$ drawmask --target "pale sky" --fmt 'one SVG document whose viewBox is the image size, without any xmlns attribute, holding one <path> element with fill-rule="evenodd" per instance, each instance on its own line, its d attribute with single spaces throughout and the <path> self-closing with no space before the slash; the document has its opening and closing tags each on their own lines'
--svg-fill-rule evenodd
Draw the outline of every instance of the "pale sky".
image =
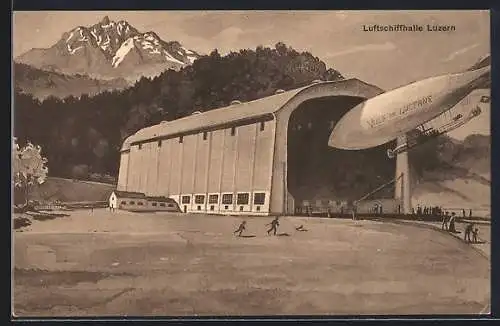
<svg viewBox="0 0 500 326">
<path fill-rule="evenodd" d="M 112 20 L 126 20 L 141 32 L 154 31 L 165 41 L 177 40 L 186 47 L 207 54 L 216 47 L 221 54 L 244 48 L 255 49 L 257 45 L 271 46 L 280 40 L 298 51 L 308 51 L 322 60 L 330 67 L 338 70 L 346 77 L 355 77 L 388 90 L 413 81 L 436 75 L 465 70 L 485 54 L 490 52 L 490 20 L 488 11 L 463 11 L 113 11 L 107 12 L 85 11 L 76 12 L 60 11 L 15 12 L 13 16 L 13 53 L 15 57 L 32 48 L 48 48 L 61 38 L 62 34 L 77 26 L 89 26 L 98 22 L 106 15 Z M 454 25 L 457 30 L 450 32 L 363 32 L 363 25 L 418 24 L 425 26 L 429 24 Z"/>
</svg>

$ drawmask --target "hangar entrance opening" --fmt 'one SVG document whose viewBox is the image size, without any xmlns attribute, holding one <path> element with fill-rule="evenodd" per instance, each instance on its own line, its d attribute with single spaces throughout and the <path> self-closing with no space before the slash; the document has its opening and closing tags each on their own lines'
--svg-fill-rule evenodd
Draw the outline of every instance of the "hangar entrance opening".
<svg viewBox="0 0 500 326">
<path fill-rule="evenodd" d="M 306 101 L 293 111 L 289 121 L 288 132 L 287 184 L 289 193 L 293 196 L 296 211 L 307 205 L 320 202 L 339 207 L 347 205 L 354 200 L 358 200 L 394 178 L 396 165 L 396 160 L 387 158 L 386 150 L 395 144 L 391 143 L 364 150 L 340 150 L 328 146 L 328 140 L 332 130 L 343 115 L 352 108 L 363 101 L 363 98 L 347 96 L 317 98 Z M 370 199 L 394 199 L 394 184 L 390 184 L 372 195 Z"/>
</svg>

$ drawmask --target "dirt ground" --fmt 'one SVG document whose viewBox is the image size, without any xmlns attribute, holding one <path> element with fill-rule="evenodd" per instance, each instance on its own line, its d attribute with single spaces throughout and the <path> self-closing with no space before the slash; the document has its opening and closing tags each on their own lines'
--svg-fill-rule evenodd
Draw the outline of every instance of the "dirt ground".
<svg viewBox="0 0 500 326">
<path fill-rule="evenodd" d="M 256 315 L 423 314 L 477 314 L 488 304 L 490 295 L 490 261 L 461 240 L 427 227 L 378 221 L 356 221 L 332 219 L 286 217 L 281 219 L 278 236 L 267 236 L 265 224 L 271 221 L 266 217 L 248 217 L 246 237 L 236 238 L 232 233 L 243 218 L 237 217 L 156 213 L 145 214 L 122 212 L 112 213 L 102 209 L 92 211 L 72 211 L 70 216 L 35 222 L 26 228 L 14 232 L 14 313 L 20 317 L 51 316 L 117 316 Z M 298 232 L 294 228 L 302 223 L 308 232 Z"/>
</svg>

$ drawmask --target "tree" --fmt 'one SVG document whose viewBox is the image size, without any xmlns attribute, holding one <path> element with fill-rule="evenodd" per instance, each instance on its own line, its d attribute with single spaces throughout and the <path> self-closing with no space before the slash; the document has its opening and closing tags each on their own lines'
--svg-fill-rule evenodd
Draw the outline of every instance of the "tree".
<svg viewBox="0 0 500 326">
<path fill-rule="evenodd" d="M 13 182 L 15 193 L 21 196 L 24 202 L 24 207 L 28 207 L 28 203 L 30 191 L 35 187 L 45 182 L 48 172 L 47 159 L 41 156 L 41 147 L 28 142 L 24 147 L 20 147 L 17 142 L 17 138 L 14 138 L 14 142 L 12 150 L 13 170 Z"/>
<path fill-rule="evenodd" d="M 275 48 L 278 52 L 281 55 L 285 55 L 287 53 L 288 49 L 287 45 L 286 44 L 282 42 L 279 42 L 275 44 Z"/>
</svg>

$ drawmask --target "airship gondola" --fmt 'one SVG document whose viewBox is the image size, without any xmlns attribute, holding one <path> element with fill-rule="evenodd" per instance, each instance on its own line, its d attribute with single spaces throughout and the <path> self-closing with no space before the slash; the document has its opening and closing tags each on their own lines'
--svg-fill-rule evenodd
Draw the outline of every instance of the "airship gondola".
<svg viewBox="0 0 500 326">
<path fill-rule="evenodd" d="M 426 128 L 422 126 L 416 129 L 420 132 L 415 136 L 407 135 L 406 141 L 396 147 L 396 148 L 387 150 L 387 154 L 389 158 L 394 158 L 398 154 L 407 151 L 432 139 L 436 137 L 447 133 L 462 126 L 481 114 L 482 110 L 479 106 L 477 106 L 470 111 L 468 115 L 465 116 L 460 113 L 456 115 L 447 123 L 436 128 L 431 127 L 426 129 Z"/>
<path fill-rule="evenodd" d="M 477 63 L 471 68 L 463 72 L 428 78 L 384 93 L 367 100 L 346 113 L 336 125 L 329 138 L 329 146 L 341 149 L 352 150 L 364 149 L 378 146 L 403 136 L 406 141 L 401 143 L 394 149 L 388 150 L 387 155 L 391 158 L 431 139 L 451 131 L 467 123 L 481 114 L 480 104 L 489 102 L 489 95 L 475 96 L 469 96 L 479 90 L 483 90 L 488 87 L 491 81 L 490 74 L 490 56 L 488 55 Z M 466 112 L 454 112 L 457 106 L 465 108 Z M 408 133 L 413 130 L 418 130 L 415 136 Z M 431 124 L 438 126 L 427 126 Z"/>
</svg>

